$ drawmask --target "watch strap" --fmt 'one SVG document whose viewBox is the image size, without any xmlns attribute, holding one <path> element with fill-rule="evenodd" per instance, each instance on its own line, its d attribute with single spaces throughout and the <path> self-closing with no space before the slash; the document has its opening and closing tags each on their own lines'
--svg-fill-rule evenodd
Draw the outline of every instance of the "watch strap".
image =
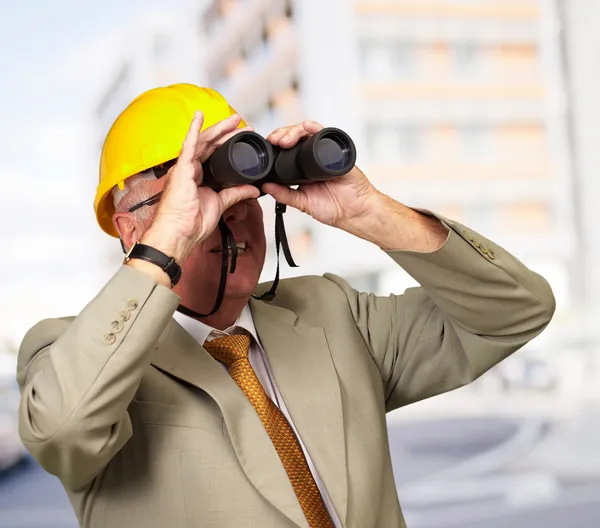
<svg viewBox="0 0 600 528">
<path fill-rule="evenodd" d="M 169 256 L 153 247 L 137 242 L 135 242 L 126 255 L 123 263 L 126 263 L 132 259 L 139 259 L 144 260 L 158 266 L 160 268 L 169 276 L 172 284 L 174 286 L 179 282 L 182 272 L 181 268 L 174 258 Z"/>
</svg>

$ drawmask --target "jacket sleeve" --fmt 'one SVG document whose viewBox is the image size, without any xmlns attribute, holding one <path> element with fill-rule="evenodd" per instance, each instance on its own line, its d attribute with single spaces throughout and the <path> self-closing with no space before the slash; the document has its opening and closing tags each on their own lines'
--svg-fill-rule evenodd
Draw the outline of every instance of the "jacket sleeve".
<svg viewBox="0 0 600 528">
<path fill-rule="evenodd" d="M 181 299 L 168 288 L 157 284 L 149 276 L 124 265 L 77 317 L 69 319 L 52 319 L 41 321 L 26 334 L 19 351 L 17 378 L 21 392 L 19 416 L 19 430 L 22 441 L 35 459 L 50 473 L 58 476 L 67 489 L 79 489 L 90 483 L 131 437 L 132 428 L 127 409 L 156 348 L 159 338 L 169 322 Z"/>
<path fill-rule="evenodd" d="M 470 383 L 542 332 L 552 319 L 555 308 L 555 300 L 548 282 L 506 251 L 467 227 L 427 211 L 420 211 L 438 217 L 450 230 L 443 246 L 435 252 L 389 251 L 389 256 L 419 283 L 420 287 L 407 289 L 403 294 L 384 297 L 358 292 L 337 276 L 325 275 L 339 285 L 347 297 L 354 320 L 381 374 L 385 389 L 387 411 L 452 390 Z"/>
</svg>

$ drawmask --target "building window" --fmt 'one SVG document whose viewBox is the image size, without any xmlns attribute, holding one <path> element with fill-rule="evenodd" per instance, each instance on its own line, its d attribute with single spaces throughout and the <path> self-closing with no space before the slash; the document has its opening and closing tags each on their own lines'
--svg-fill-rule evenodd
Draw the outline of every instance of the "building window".
<svg viewBox="0 0 600 528">
<path fill-rule="evenodd" d="M 418 159 L 422 156 L 423 140 L 422 130 L 420 126 L 405 125 L 398 128 L 398 148 L 399 156 L 401 161 L 414 161 Z"/>
<path fill-rule="evenodd" d="M 414 56 L 415 58 L 414 44 L 399 42 L 392 46 L 391 65 L 393 74 L 398 77 L 402 77 L 412 74 L 414 67 Z"/>
<path fill-rule="evenodd" d="M 390 80 L 407 76 L 414 71 L 414 61 L 415 53 L 413 44 L 401 42 L 386 42 L 366 41 L 361 45 L 360 64 L 360 69 L 363 76 L 375 80 Z"/>
<path fill-rule="evenodd" d="M 464 224 L 482 234 L 491 236 L 494 229 L 497 215 L 497 210 L 495 204 L 483 200 L 478 203 L 470 203 L 464 206 L 463 211 Z"/>
<path fill-rule="evenodd" d="M 221 14 L 224 15 L 228 14 L 234 7 L 235 5 L 235 0 L 220 0 L 219 3 L 219 9 Z"/>
<path fill-rule="evenodd" d="M 459 134 L 460 150 L 462 158 L 471 161 L 489 161 L 493 158 L 494 150 L 492 131 L 489 126 L 473 124 L 459 127 L 458 130 Z"/>
<path fill-rule="evenodd" d="M 291 90 L 292 90 L 297 93 L 298 93 L 300 89 L 299 86 L 299 81 L 297 77 L 295 75 L 292 79 L 290 86 Z"/>
<path fill-rule="evenodd" d="M 372 43 L 364 47 L 361 54 L 361 71 L 365 77 L 375 80 L 384 79 L 389 76 L 390 64 L 389 50 L 387 49 L 385 45 Z"/>
<path fill-rule="evenodd" d="M 367 136 L 368 147 L 371 158 L 378 163 L 392 162 L 397 160 L 397 147 L 396 143 L 397 137 L 396 130 L 390 126 L 374 126 L 369 128 Z"/>
<path fill-rule="evenodd" d="M 502 227 L 511 231 L 522 231 L 542 233 L 548 231 L 552 228 L 553 218 L 552 204 L 545 202 L 517 202 L 509 204 L 503 205 L 500 210 L 500 215 L 502 222 Z"/>
<path fill-rule="evenodd" d="M 293 2 L 293 0 L 286 0 L 285 5 L 285 11 L 284 13 L 287 18 L 292 19 L 294 15 Z"/>
<path fill-rule="evenodd" d="M 454 44 L 452 47 L 456 70 L 460 76 L 466 76 L 468 77 L 480 74 L 482 48 L 474 44 L 465 42 L 465 43 Z"/>
<path fill-rule="evenodd" d="M 201 20 L 201 24 L 204 28 L 207 35 L 213 35 L 215 28 L 218 24 L 221 18 L 220 11 L 219 2 L 216 0 L 205 9 L 202 15 Z"/>
<path fill-rule="evenodd" d="M 392 162 L 396 163 L 401 162 L 412 162 L 418 160 L 423 155 L 423 138 L 422 127 L 415 125 L 406 125 L 402 126 L 392 125 L 375 125 L 368 128 L 367 140 L 370 157 L 376 162 L 381 163 Z"/>
<path fill-rule="evenodd" d="M 293 255 L 303 256 L 308 255 L 314 251 L 314 235 L 311 229 L 307 228 L 302 228 L 301 230 L 292 234 L 289 239 L 289 247 Z"/>
</svg>

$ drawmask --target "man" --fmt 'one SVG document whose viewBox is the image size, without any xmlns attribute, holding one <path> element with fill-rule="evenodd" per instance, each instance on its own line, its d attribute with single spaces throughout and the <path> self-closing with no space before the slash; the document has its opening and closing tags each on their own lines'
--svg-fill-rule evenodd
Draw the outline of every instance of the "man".
<svg viewBox="0 0 600 528">
<path fill-rule="evenodd" d="M 29 331 L 20 348 L 18 378 L 22 393 L 19 431 L 25 444 L 42 466 L 62 481 L 83 527 L 328 527 L 379 528 L 404 526 L 393 477 L 386 428 L 386 412 L 468 384 L 540 333 L 553 317 L 555 299 L 546 281 L 501 248 L 463 225 L 424 211 L 410 209 L 378 191 L 358 168 L 337 179 L 296 189 L 266 183 L 262 189 L 277 200 L 311 215 L 314 219 L 374 243 L 421 284 L 399 296 L 380 297 L 355 291 L 342 279 L 331 274 L 282 280 L 272 303 L 251 297 L 267 288 L 257 285 L 265 256 L 265 242 L 258 188 L 238 185 L 218 193 L 202 185 L 202 162 L 231 136 L 248 127 L 216 92 L 188 85 L 175 85 L 143 93 L 119 116 L 104 145 L 96 210 L 102 229 L 120 238 L 126 247 L 152 248 L 141 257 L 128 260 L 77 317 L 42 321 Z M 179 306 L 208 314 L 217 294 L 221 267 L 221 242 L 217 225 L 222 216 L 242 250 L 218 312 L 197 320 L 175 312 Z M 310 121 L 276 130 L 266 139 L 286 149 L 321 129 L 321 125 Z M 162 163 L 178 158 L 165 176 L 160 177 Z M 170 257 L 183 269 L 179 282 Z"/>
</svg>

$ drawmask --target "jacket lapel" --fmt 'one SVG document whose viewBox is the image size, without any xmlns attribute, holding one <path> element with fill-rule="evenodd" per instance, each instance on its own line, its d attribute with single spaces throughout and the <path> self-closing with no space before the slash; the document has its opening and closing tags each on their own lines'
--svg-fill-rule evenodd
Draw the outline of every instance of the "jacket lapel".
<svg viewBox="0 0 600 528">
<path fill-rule="evenodd" d="M 262 301 L 251 300 L 250 305 L 256 329 L 266 354 L 277 384 L 293 422 L 331 498 L 341 522 L 345 526 L 347 510 L 347 470 L 342 403 L 339 383 L 331 354 L 323 328 L 306 324 L 299 320 L 294 312 Z"/>
<path fill-rule="evenodd" d="M 155 354 L 152 364 L 163 371 L 203 390 L 214 399 L 221 409 L 237 457 L 247 477 L 262 496 L 293 522 L 302 527 L 309 527 L 293 489 L 276 451 L 257 414 L 242 392 L 225 370 L 204 348 L 199 345 L 189 333 L 173 320 L 163 335 Z"/>
</svg>

